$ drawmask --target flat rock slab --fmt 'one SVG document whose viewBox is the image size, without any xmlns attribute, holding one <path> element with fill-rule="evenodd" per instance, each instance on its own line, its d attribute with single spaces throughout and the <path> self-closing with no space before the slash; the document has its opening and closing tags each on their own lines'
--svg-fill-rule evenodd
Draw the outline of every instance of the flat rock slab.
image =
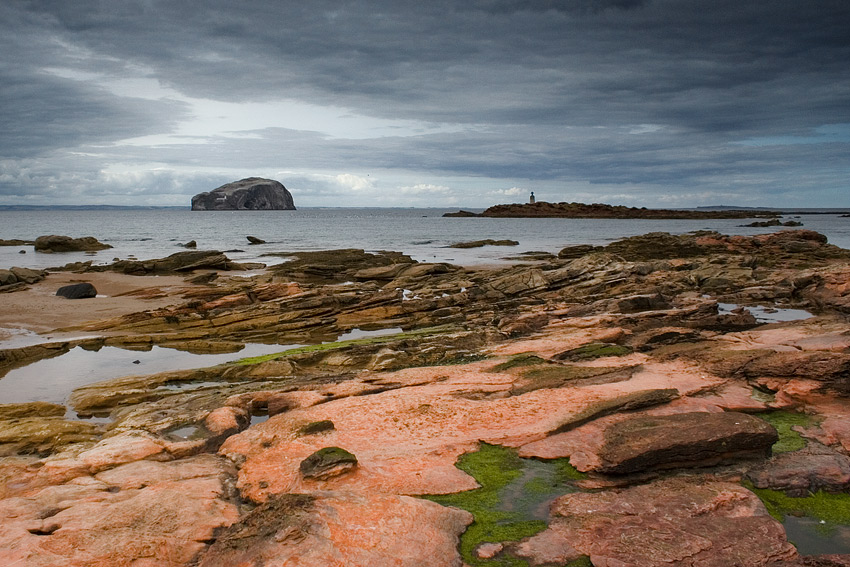
<svg viewBox="0 0 850 567">
<path fill-rule="evenodd" d="M 437 567 L 455 567 L 462 564 L 457 549 L 459 536 L 472 521 L 472 515 L 465 511 L 406 496 L 356 494 L 348 492 L 321 492 L 311 496 L 287 494 L 276 497 L 256 508 L 234 525 L 220 533 L 215 542 L 202 557 L 199 567 L 217 567 L 225 565 L 248 567 L 268 567 L 285 565 L 369 567 L 378 566 L 417 567 L 425 565 Z"/>
<path fill-rule="evenodd" d="M 850 457 L 823 445 L 810 441 L 807 447 L 797 451 L 779 454 L 748 472 L 747 476 L 756 488 L 767 488 L 787 491 L 796 495 L 804 496 L 817 490 L 841 491 L 850 486 Z"/>
<path fill-rule="evenodd" d="M 550 564 L 553 559 L 563 563 L 584 555 L 589 556 L 593 565 L 615 567 L 669 567 L 675 565 L 694 567 L 744 566 L 755 567 L 770 565 L 777 561 L 797 559 L 796 549 L 786 541 L 783 527 L 769 515 L 758 498 L 740 485 L 706 479 L 702 483 L 692 479 L 673 478 L 625 489 L 593 493 L 574 493 L 558 498 L 550 509 L 550 524 L 547 530 L 519 544 L 514 552 L 531 560 L 532 565 Z"/>
<path fill-rule="evenodd" d="M 734 412 L 713 413 L 701 412 L 692 412 L 665 416 L 640 416 L 613 424 L 604 432 L 604 443 L 599 450 L 600 464 L 595 471 L 609 474 L 629 474 L 648 470 L 695 466 L 709 466 L 741 458 L 769 456 L 771 447 L 778 439 L 777 431 L 767 422 L 746 414 Z"/>
</svg>

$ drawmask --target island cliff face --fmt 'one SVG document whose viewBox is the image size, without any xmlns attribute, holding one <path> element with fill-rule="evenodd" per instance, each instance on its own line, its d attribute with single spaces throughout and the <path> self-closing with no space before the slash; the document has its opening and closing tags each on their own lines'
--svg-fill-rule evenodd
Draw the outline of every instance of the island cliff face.
<svg viewBox="0 0 850 567">
<path fill-rule="evenodd" d="M 295 210 L 293 199 L 289 191 L 278 181 L 262 178 L 253 177 L 226 184 L 211 191 L 198 194 L 192 197 L 191 210 Z"/>
</svg>

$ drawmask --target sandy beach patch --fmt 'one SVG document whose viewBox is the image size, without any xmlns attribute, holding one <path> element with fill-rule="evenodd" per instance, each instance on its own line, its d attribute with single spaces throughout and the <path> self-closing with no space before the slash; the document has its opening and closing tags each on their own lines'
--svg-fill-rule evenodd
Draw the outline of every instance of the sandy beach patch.
<svg viewBox="0 0 850 567">
<path fill-rule="evenodd" d="M 107 272 L 83 273 L 56 272 L 49 274 L 46 279 L 31 286 L 26 290 L 3 295 L 0 313 L 0 342 L 12 336 L 8 329 L 24 329 L 40 333 L 45 333 L 60 328 L 119 316 L 130 313 L 167 306 L 175 303 L 176 298 L 181 292 L 194 286 L 185 282 L 182 276 L 136 276 Z M 70 300 L 56 296 L 56 290 L 65 285 L 87 281 L 96 287 L 98 294 L 97 298 Z"/>
</svg>

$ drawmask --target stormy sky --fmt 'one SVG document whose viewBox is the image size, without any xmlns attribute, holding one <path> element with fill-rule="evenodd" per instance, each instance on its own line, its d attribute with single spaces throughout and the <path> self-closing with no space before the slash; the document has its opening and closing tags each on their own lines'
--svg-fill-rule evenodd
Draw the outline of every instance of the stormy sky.
<svg viewBox="0 0 850 567">
<path fill-rule="evenodd" d="M 303 1 L 3 0 L 0 13 L 0 204 L 188 205 L 191 195 L 249 175 L 276 178 L 291 190 L 298 206 L 485 206 L 526 200 L 530 190 L 540 199 L 667 207 L 718 205 L 813 207 L 850 207 L 850 3 L 845 0 L 471 0 Z"/>
</svg>

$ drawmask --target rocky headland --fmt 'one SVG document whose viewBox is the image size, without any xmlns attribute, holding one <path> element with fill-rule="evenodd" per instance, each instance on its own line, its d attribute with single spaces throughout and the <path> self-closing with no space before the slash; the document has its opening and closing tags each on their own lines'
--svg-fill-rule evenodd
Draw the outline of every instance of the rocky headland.
<svg viewBox="0 0 850 567">
<path fill-rule="evenodd" d="M 601 204 L 570 203 L 564 202 L 554 203 L 542 201 L 532 203 L 518 204 L 502 204 L 493 206 L 480 213 L 475 213 L 463 210 L 453 213 L 444 213 L 444 217 L 540 218 L 580 218 L 603 219 L 726 219 L 769 218 L 778 217 L 780 213 L 761 210 L 721 209 L 699 210 L 652 209 Z"/>
<path fill-rule="evenodd" d="M 278 181 L 264 178 L 251 177 L 223 185 L 209 192 L 200 193 L 191 198 L 191 210 L 196 211 L 223 210 L 296 210 L 291 193 Z"/>
<path fill-rule="evenodd" d="M 75 348 L 166 346 L 212 352 L 252 342 L 305 345 L 211 367 L 117 378 L 76 388 L 66 406 L 41 403 L 0 405 L 0 552 L 4 564 L 65 565 L 546 566 L 850 566 L 850 556 L 793 546 L 784 526 L 790 518 L 809 521 L 841 539 L 850 534 L 850 325 L 850 255 L 813 231 L 795 230 L 749 237 L 703 232 L 679 236 L 659 232 L 618 241 L 604 247 L 571 247 L 554 256 L 501 268 L 473 269 L 442 263 L 421 263 L 397 252 L 369 253 L 359 249 L 280 253 L 291 260 L 249 278 L 233 277 L 218 267 L 207 267 L 169 290 L 151 282 L 133 295 L 160 298 L 157 306 L 57 328 L 83 338 L 0 350 L 0 372 Z M 75 278 L 135 277 L 141 284 L 153 279 L 81 268 Z M 808 310 L 812 317 L 782 322 L 783 309 Z M 338 341 L 339 334 L 356 329 L 386 332 Z M 775 323 L 759 320 L 771 309 L 778 311 Z"/>
</svg>

